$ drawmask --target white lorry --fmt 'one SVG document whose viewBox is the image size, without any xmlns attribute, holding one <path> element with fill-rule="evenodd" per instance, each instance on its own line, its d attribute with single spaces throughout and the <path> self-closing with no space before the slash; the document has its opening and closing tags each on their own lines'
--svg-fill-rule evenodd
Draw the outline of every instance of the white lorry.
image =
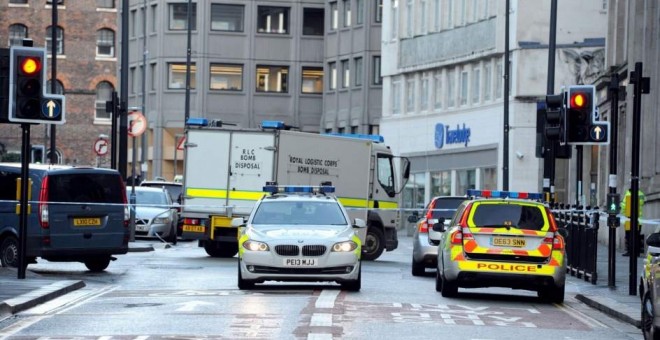
<svg viewBox="0 0 660 340">
<path fill-rule="evenodd" d="M 282 122 L 264 121 L 260 129 L 245 129 L 221 127 L 209 127 L 206 119 L 190 119 L 186 132 L 184 173 L 183 180 L 184 189 L 181 217 L 183 221 L 182 238 L 199 240 L 199 244 L 211 257 L 233 257 L 237 252 L 237 229 L 231 226 L 232 218 L 249 215 L 256 201 L 264 195 L 263 188 L 267 181 L 275 181 L 281 185 L 318 185 L 329 180 L 336 189 L 336 195 L 352 217 L 366 219 L 368 227 L 363 246 L 363 259 L 374 260 L 385 250 L 392 251 L 398 247 L 397 228 L 400 219 L 397 187 L 402 188 L 409 175 L 409 161 L 401 157 L 402 181 L 395 181 L 395 157 L 389 148 L 382 143 L 382 136 L 358 135 L 343 136 L 291 131 Z"/>
</svg>

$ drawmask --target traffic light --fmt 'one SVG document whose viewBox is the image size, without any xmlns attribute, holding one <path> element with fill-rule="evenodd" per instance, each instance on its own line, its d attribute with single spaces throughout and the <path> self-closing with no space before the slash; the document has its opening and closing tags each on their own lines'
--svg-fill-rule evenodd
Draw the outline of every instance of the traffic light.
<svg viewBox="0 0 660 340">
<path fill-rule="evenodd" d="M 9 76 L 10 72 L 9 57 L 9 48 L 0 48 L 0 122 L 7 122 L 9 106 Z"/>
<path fill-rule="evenodd" d="M 568 99 L 566 114 L 566 123 L 567 143 L 587 143 L 591 142 L 590 133 L 594 119 L 595 111 L 595 87 L 591 85 L 578 85 L 574 86 L 569 86 L 567 93 Z"/>
<path fill-rule="evenodd" d="M 41 48 L 18 46 L 11 46 L 10 51 L 9 101 L 8 116 L 9 123 L 33 123 L 64 124 L 64 96 L 44 93 L 46 76 L 46 50 Z"/>
<path fill-rule="evenodd" d="M 546 110 L 545 129 L 544 133 L 547 140 L 564 142 L 564 117 L 563 94 L 546 95 Z"/>
</svg>

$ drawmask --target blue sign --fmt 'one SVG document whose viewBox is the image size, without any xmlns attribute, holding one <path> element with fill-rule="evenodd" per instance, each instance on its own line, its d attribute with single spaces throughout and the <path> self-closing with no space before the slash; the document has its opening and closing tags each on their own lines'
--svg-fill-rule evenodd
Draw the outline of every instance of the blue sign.
<svg viewBox="0 0 660 340">
<path fill-rule="evenodd" d="M 455 129 L 450 129 L 450 127 L 445 125 L 441 123 L 437 123 L 435 129 L 435 137 L 434 139 L 436 148 L 440 149 L 444 147 L 445 144 L 464 144 L 467 148 L 467 146 L 470 141 L 471 129 L 467 127 L 463 122 L 462 127 L 457 124 Z"/>
<path fill-rule="evenodd" d="M 47 98 L 41 101 L 41 111 L 43 116 L 48 119 L 55 119 L 59 117 L 61 112 L 61 106 L 62 108 L 61 102 L 57 99 L 53 99 Z"/>
</svg>

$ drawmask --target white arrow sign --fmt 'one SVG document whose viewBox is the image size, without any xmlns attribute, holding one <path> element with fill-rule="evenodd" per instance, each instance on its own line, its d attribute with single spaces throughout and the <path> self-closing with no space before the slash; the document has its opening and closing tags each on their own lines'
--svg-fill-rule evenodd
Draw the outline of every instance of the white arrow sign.
<svg viewBox="0 0 660 340">
<path fill-rule="evenodd" d="M 206 305 L 208 306 L 213 305 L 213 303 L 202 301 L 190 301 L 186 302 L 180 303 L 181 307 L 176 309 L 176 311 L 181 312 L 190 312 L 194 311 L 197 307 Z"/>
</svg>

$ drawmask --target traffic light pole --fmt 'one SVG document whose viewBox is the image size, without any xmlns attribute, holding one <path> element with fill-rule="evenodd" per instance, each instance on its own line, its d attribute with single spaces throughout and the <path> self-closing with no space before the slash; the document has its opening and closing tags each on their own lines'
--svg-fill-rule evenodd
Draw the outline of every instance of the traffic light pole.
<svg viewBox="0 0 660 340">
<path fill-rule="evenodd" d="M 610 94 L 610 119 L 612 123 L 610 140 L 609 185 L 609 195 L 616 195 L 617 185 L 617 154 L 618 116 L 619 94 L 619 78 L 616 70 L 611 75 L 608 89 Z M 615 287 L 616 258 L 616 229 L 619 225 L 619 221 L 615 213 L 610 213 L 608 217 L 608 287 Z M 618 210 L 616 206 L 611 210 Z M 613 202 L 617 205 L 620 202 Z"/>
<path fill-rule="evenodd" d="M 24 123 L 21 124 L 22 132 L 21 168 L 21 186 L 20 190 L 21 194 L 19 204 L 20 208 L 19 217 L 19 247 L 17 279 L 25 279 L 26 275 L 27 261 L 26 257 L 27 239 L 28 211 L 28 196 L 29 174 L 30 138 L 30 124 Z"/>
<path fill-rule="evenodd" d="M 52 94 L 57 94 L 57 38 L 58 16 L 58 5 L 54 2 L 51 7 L 52 7 L 51 42 L 51 89 L 50 89 Z M 50 147 L 49 160 L 50 164 L 57 164 L 56 141 L 56 127 L 53 123 L 50 127 Z"/>
<path fill-rule="evenodd" d="M 549 37 L 548 57 L 547 88 L 547 94 L 554 94 L 554 80 L 555 62 L 556 40 L 557 10 L 557 0 L 552 0 L 551 5 Z M 546 201 L 554 202 L 554 189 L 555 167 L 555 143 L 552 142 L 545 146 L 543 174 L 543 191 Z"/>
<path fill-rule="evenodd" d="M 641 95 L 649 93 L 650 81 L 649 77 L 642 77 L 643 64 L 640 62 L 636 62 L 634 71 L 630 75 L 630 82 L 634 85 L 633 100 L 632 133 L 632 153 L 631 176 L 631 201 L 630 205 L 631 209 L 630 223 L 631 227 L 630 251 L 629 290 L 629 295 L 636 295 L 637 287 L 637 261 L 639 250 L 639 238 L 640 238 L 638 225 L 639 211 L 639 187 L 641 128 Z"/>
</svg>

